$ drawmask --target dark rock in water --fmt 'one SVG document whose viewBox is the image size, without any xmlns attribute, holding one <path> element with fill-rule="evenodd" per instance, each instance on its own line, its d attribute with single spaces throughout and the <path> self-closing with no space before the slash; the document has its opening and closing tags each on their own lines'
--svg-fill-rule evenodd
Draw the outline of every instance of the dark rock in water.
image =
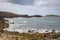
<svg viewBox="0 0 60 40">
<path fill-rule="evenodd" d="M 13 22 L 9 24 L 14 24 L 14 22 Z"/>
</svg>

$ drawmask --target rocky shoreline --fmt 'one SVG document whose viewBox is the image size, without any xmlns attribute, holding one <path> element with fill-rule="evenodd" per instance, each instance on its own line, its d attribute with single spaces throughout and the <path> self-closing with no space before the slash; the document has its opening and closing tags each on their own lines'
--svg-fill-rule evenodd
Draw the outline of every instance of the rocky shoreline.
<svg viewBox="0 0 60 40">
<path fill-rule="evenodd" d="M 6 20 L 2 18 L 0 18 L 0 29 L 3 29 L 8 27 L 9 25 L 8 20 Z"/>
</svg>

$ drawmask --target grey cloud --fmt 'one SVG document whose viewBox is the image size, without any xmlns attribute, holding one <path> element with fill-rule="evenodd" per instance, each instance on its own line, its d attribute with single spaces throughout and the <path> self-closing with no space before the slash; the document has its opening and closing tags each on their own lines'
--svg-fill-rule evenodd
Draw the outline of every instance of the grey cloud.
<svg viewBox="0 0 60 40">
<path fill-rule="evenodd" d="M 35 0 L 13 0 L 9 1 L 9 2 L 17 4 L 26 5 L 33 5 Z"/>
<path fill-rule="evenodd" d="M 44 5 L 49 6 L 60 6 L 60 1 L 58 0 L 51 0 L 49 3 L 49 0 L 47 4 Z"/>
<path fill-rule="evenodd" d="M 0 0 L 0 2 L 7 2 L 11 0 L 9 0 Z"/>
<path fill-rule="evenodd" d="M 60 0 L 39 0 L 45 3 L 41 4 L 43 5 L 40 4 L 41 7 L 60 7 Z"/>
</svg>

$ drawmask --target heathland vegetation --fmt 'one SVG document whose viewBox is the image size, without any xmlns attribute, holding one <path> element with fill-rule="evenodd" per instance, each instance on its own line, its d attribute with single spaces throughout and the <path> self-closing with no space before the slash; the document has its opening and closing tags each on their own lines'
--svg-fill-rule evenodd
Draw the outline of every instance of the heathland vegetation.
<svg viewBox="0 0 60 40">
<path fill-rule="evenodd" d="M 6 31 L 0 29 L 0 40 L 60 40 L 60 32 L 57 33 L 54 31 L 47 33 L 38 33 L 40 32 L 33 33 L 29 33 L 31 32 L 26 33 L 22 32 L 24 33 L 14 32 L 8 31 L 4 30 Z"/>
</svg>

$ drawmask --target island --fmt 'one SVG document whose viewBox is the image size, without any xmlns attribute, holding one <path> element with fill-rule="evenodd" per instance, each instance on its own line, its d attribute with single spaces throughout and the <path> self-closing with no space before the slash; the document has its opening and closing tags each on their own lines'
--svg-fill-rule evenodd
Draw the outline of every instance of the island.
<svg viewBox="0 0 60 40">
<path fill-rule="evenodd" d="M 44 17 L 60 17 L 59 15 L 55 15 L 51 14 L 52 15 L 47 15 Z"/>
</svg>

